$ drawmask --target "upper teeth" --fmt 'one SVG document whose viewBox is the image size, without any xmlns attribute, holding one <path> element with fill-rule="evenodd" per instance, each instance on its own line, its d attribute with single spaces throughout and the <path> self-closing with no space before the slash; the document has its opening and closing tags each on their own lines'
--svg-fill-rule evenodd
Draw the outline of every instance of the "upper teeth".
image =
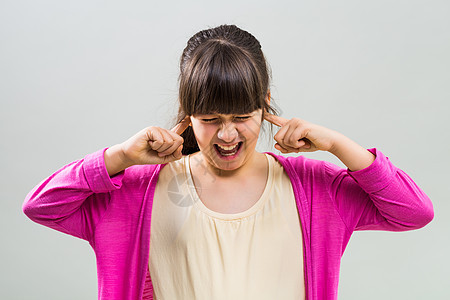
<svg viewBox="0 0 450 300">
<path fill-rule="evenodd" d="M 237 144 L 230 146 L 225 146 L 217 145 L 218 147 L 224 150 L 231 150 L 237 147 L 238 146 L 238 142 Z"/>
</svg>

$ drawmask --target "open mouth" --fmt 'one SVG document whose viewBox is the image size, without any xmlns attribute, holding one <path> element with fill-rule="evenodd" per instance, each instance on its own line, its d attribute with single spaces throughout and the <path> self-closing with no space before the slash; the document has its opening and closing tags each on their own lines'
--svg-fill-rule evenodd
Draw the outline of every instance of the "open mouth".
<svg viewBox="0 0 450 300">
<path fill-rule="evenodd" d="M 237 154 L 241 148 L 243 142 L 240 142 L 233 145 L 227 146 L 222 145 L 214 144 L 214 147 L 219 155 L 223 157 L 229 157 L 231 158 Z"/>
</svg>

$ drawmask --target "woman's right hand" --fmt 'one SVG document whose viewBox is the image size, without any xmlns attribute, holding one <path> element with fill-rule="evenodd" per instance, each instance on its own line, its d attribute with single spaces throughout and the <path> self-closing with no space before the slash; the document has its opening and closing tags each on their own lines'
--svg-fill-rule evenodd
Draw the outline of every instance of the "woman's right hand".
<svg viewBox="0 0 450 300">
<path fill-rule="evenodd" d="M 158 127 L 148 127 L 142 130 L 123 143 L 108 148 L 105 152 L 105 164 L 110 176 L 115 174 L 133 165 L 152 164 L 163 164 L 180 159 L 182 156 L 183 139 L 180 135 L 190 125 L 190 119 L 188 116 L 171 130 Z"/>
</svg>

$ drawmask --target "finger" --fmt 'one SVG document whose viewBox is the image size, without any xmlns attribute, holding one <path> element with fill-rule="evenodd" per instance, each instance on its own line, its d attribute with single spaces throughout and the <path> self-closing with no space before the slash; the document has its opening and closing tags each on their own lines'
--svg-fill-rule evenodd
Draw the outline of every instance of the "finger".
<svg viewBox="0 0 450 300">
<path fill-rule="evenodd" d="M 296 148 L 300 147 L 304 145 L 304 141 L 302 142 L 301 142 L 304 137 L 306 137 L 305 129 L 301 126 L 297 126 L 299 127 L 294 127 L 294 129 L 289 130 L 285 135 L 283 139 L 283 142 L 291 147 Z"/>
<path fill-rule="evenodd" d="M 172 145 L 168 148 L 165 150 L 158 153 L 159 156 L 162 157 L 168 155 L 174 154 L 181 145 L 182 147 L 182 141 L 178 140 L 176 141 L 174 141 Z"/>
<path fill-rule="evenodd" d="M 182 157 L 182 151 L 183 145 L 180 145 L 174 152 L 164 157 L 164 162 L 162 163 L 167 163 L 178 160 Z"/>
<path fill-rule="evenodd" d="M 264 114 L 264 119 L 269 122 L 279 127 L 281 127 L 285 125 L 288 121 L 289 120 L 282 117 L 274 115 L 266 111 Z"/>
<path fill-rule="evenodd" d="M 313 149 L 313 145 L 311 141 L 306 138 L 305 138 L 301 140 L 305 143 L 304 144 L 303 146 L 300 146 L 304 149 Z M 315 146 L 314 147 L 315 149 Z"/>
<path fill-rule="evenodd" d="M 317 148 L 307 139 L 305 138 L 299 141 L 300 146 L 293 148 L 297 151 L 295 152 L 312 152 L 317 150 Z M 288 149 L 290 149 L 289 147 Z"/>
<path fill-rule="evenodd" d="M 283 148 L 284 151 L 287 151 L 283 153 L 295 153 L 299 152 L 299 149 L 288 146 L 284 144 L 281 144 L 277 143 L 277 145 L 282 148 Z"/>
<path fill-rule="evenodd" d="M 182 153 L 183 145 L 180 145 L 174 152 L 172 155 L 175 160 L 177 160 L 181 158 L 182 157 Z"/>
<path fill-rule="evenodd" d="M 172 127 L 171 131 L 176 133 L 179 135 L 181 135 L 189 126 L 191 122 L 190 118 L 191 117 L 187 116 L 173 128 Z"/>
<path fill-rule="evenodd" d="M 298 141 L 297 142 L 295 146 L 286 144 L 282 144 L 284 148 L 289 149 L 293 151 L 300 151 L 300 149 L 306 145 L 306 141 L 302 139 Z"/>
<path fill-rule="evenodd" d="M 159 151 L 160 157 L 171 154 L 175 152 L 179 146 L 183 144 L 184 140 L 181 136 L 174 132 L 168 130 L 164 132 L 167 133 L 171 137 L 173 141 L 172 145 L 165 150 L 162 150 L 162 148 L 160 153 Z"/>
<path fill-rule="evenodd" d="M 148 144 L 149 144 L 151 149 L 157 151 L 155 150 L 159 149 L 164 142 L 164 139 L 159 130 L 155 128 L 153 128 L 146 132 L 147 136 Z"/>
<path fill-rule="evenodd" d="M 274 146 L 275 148 L 283 153 L 286 153 L 284 154 L 288 153 L 293 152 L 281 146 L 280 144 L 276 143 Z"/>
<path fill-rule="evenodd" d="M 311 149 L 311 145 L 308 141 L 302 140 L 300 141 L 299 142 L 299 146 L 297 147 L 293 147 L 282 144 L 277 143 L 274 147 L 278 150 L 284 153 L 291 153 L 306 152 L 310 152 L 315 150 Z"/>
<path fill-rule="evenodd" d="M 184 139 L 178 134 L 177 133 L 172 131 L 173 130 L 167 130 L 166 132 L 170 135 L 175 142 L 179 142 L 180 144 L 183 143 Z"/>
<path fill-rule="evenodd" d="M 284 143 L 284 141 L 286 134 L 290 129 L 291 125 L 290 123 L 287 123 L 274 135 L 274 139 L 279 143 Z"/>
<path fill-rule="evenodd" d="M 164 141 L 160 148 L 156 149 L 157 152 L 160 157 L 164 156 L 164 154 L 163 153 L 167 151 L 173 146 L 175 142 L 168 130 L 162 129 L 161 131 Z"/>
</svg>

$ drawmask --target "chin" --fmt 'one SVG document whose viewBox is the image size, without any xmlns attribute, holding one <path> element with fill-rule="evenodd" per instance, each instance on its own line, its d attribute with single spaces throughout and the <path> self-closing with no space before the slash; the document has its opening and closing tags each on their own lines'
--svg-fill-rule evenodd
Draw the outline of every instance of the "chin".
<svg viewBox="0 0 450 300">
<path fill-rule="evenodd" d="M 216 146 L 212 146 L 209 157 L 210 163 L 217 169 L 225 171 L 231 171 L 236 170 L 243 166 L 247 162 L 248 158 L 248 149 L 241 144 L 236 152 L 226 156 L 222 155 Z"/>
<path fill-rule="evenodd" d="M 233 171 L 239 169 L 243 164 L 243 162 L 237 162 L 237 161 L 235 162 L 219 163 L 215 162 L 215 167 L 220 170 L 225 171 Z"/>
</svg>

